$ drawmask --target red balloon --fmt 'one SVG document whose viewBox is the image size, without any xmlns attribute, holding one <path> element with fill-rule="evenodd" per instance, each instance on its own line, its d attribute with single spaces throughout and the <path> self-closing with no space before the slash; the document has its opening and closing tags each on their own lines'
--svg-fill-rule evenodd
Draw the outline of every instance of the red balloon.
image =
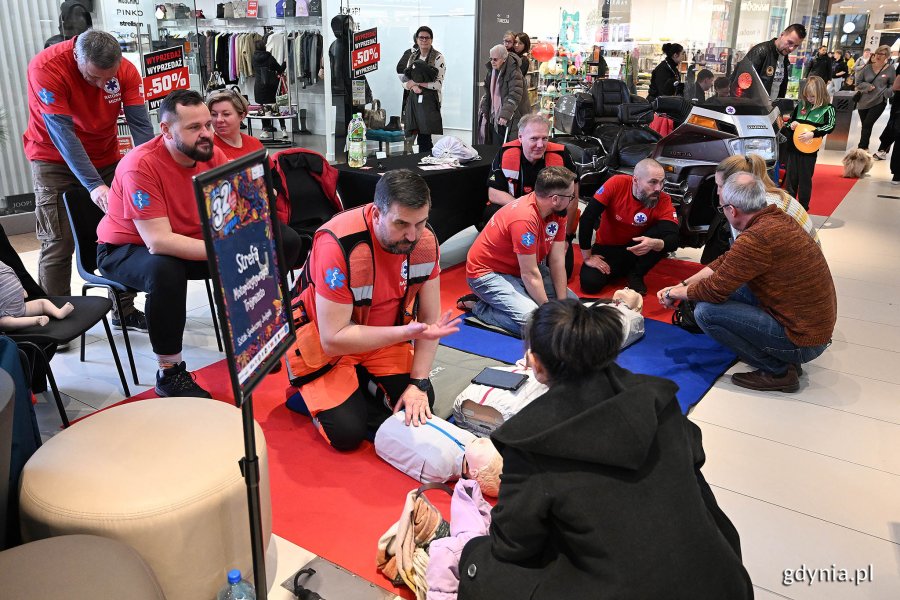
<svg viewBox="0 0 900 600">
<path fill-rule="evenodd" d="M 542 41 L 535 44 L 531 47 L 531 54 L 537 61 L 544 62 L 548 61 L 555 56 L 555 47 L 551 43 Z"/>
</svg>

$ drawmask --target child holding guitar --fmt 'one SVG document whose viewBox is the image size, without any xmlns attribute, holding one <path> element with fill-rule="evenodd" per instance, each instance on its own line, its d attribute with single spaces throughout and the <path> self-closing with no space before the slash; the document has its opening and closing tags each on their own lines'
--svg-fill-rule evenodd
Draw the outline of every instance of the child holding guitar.
<svg viewBox="0 0 900 600">
<path fill-rule="evenodd" d="M 785 190 L 792 196 L 796 197 L 804 209 L 808 210 L 811 196 L 813 174 L 817 158 L 817 153 L 824 136 L 832 131 L 835 125 L 835 115 L 824 80 L 817 76 L 809 76 L 802 95 L 790 117 L 789 125 L 794 134 L 787 139 Z"/>
</svg>

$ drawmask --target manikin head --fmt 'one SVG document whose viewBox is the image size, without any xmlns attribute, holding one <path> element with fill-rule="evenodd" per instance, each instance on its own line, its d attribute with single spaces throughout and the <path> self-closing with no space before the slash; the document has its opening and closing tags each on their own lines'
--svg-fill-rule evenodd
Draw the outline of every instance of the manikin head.
<svg viewBox="0 0 900 600">
<path fill-rule="evenodd" d="M 474 479 L 479 484 L 482 494 L 486 496 L 497 497 L 499 492 L 500 476 L 502 472 L 503 462 L 502 456 L 498 452 L 489 438 L 477 438 L 466 445 L 464 475 L 469 479 Z"/>
</svg>

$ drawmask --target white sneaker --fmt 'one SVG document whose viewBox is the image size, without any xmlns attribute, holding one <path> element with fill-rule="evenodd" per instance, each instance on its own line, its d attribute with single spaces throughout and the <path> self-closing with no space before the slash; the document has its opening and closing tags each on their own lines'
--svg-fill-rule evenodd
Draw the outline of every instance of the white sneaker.
<svg viewBox="0 0 900 600">
<path fill-rule="evenodd" d="M 872 155 L 875 160 L 885 160 L 887 157 L 887 152 L 882 150 L 879 150 Z"/>
<path fill-rule="evenodd" d="M 900 181 L 896 180 L 892 180 L 891 183 L 891 185 L 896 186 L 900 185 Z"/>
<path fill-rule="evenodd" d="M 272 133 L 267 131 L 263 131 L 259 136 L 260 141 L 261 140 L 271 140 L 273 139 L 273 135 Z"/>
<path fill-rule="evenodd" d="M 287 130 L 282 130 L 280 135 L 280 139 L 283 140 L 288 140 L 290 139 L 290 135 Z"/>
</svg>

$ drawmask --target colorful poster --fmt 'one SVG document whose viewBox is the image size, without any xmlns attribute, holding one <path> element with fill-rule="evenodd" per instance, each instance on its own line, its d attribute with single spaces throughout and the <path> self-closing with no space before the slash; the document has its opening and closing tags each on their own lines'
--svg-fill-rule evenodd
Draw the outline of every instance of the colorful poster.
<svg viewBox="0 0 900 600">
<path fill-rule="evenodd" d="M 270 213 L 269 188 L 265 171 L 265 153 L 261 151 L 253 155 L 259 159 L 253 162 L 241 159 L 197 177 L 201 216 L 204 224 L 211 270 L 221 306 L 219 310 L 229 351 L 230 369 L 242 394 L 246 395 L 268 370 L 260 367 L 270 365 L 281 356 L 293 337 L 284 298 L 273 226 L 276 216 Z"/>
</svg>

